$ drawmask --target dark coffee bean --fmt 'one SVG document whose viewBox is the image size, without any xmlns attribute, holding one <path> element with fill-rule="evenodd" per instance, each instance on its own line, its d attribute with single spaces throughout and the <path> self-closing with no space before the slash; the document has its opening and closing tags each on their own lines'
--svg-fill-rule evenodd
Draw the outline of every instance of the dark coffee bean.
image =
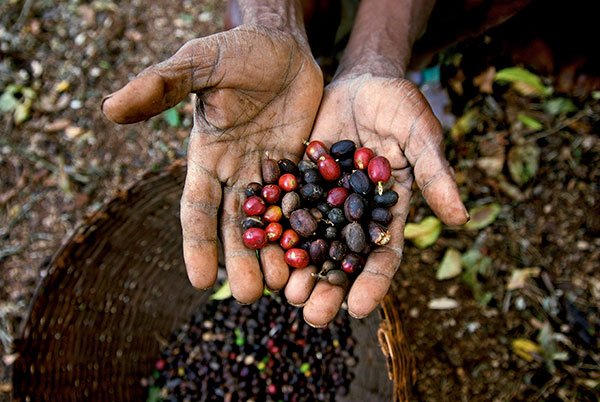
<svg viewBox="0 0 600 402">
<path fill-rule="evenodd" d="M 370 222 L 368 225 L 368 232 L 369 238 L 371 242 L 377 245 L 383 245 L 387 244 L 390 240 L 391 236 L 390 232 L 384 227 L 376 222 Z"/>
<path fill-rule="evenodd" d="M 318 201 L 324 196 L 324 192 L 322 187 L 316 184 L 312 183 L 307 184 L 303 185 L 299 192 L 303 199 L 307 200 L 309 202 L 313 203 Z"/>
<path fill-rule="evenodd" d="M 278 164 L 275 160 L 271 159 L 265 159 L 262 164 L 262 172 L 263 182 L 270 184 L 275 183 L 279 180 L 280 174 L 280 169 Z"/>
<path fill-rule="evenodd" d="M 281 202 L 281 205 L 283 216 L 289 219 L 292 212 L 300 207 L 300 197 L 297 193 L 292 191 L 285 194 Z"/>
<path fill-rule="evenodd" d="M 321 203 L 320 203 L 316 206 L 323 214 L 327 214 L 330 211 L 331 207 L 325 202 Z"/>
<path fill-rule="evenodd" d="M 253 227 L 262 228 L 264 227 L 264 223 L 261 217 L 255 216 L 249 216 L 251 217 L 247 217 L 242 220 L 242 227 L 244 231 L 250 228 L 255 228 Z"/>
<path fill-rule="evenodd" d="M 374 208 L 371 212 L 371 216 L 372 220 L 380 223 L 386 226 L 392 221 L 393 217 L 393 215 L 391 211 L 387 208 L 377 207 L 379 208 Z"/>
<path fill-rule="evenodd" d="M 298 247 L 308 252 L 310 252 L 311 243 L 312 243 L 311 241 L 307 239 L 300 242 L 297 247 Z"/>
<path fill-rule="evenodd" d="M 343 271 L 338 269 L 334 269 L 334 270 L 329 271 L 326 278 L 329 283 L 336 286 L 346 287 L 348 285 L 349 281 L 347 274 Z"/>
<path fill-rule="evenodd" d="M 349 179 L 352 189 L 357 193 L 365 195 L 371 191 L 373 185 L 368 176 L 364 171 L 360 170 L 355 170 L 351 175 Z"/>
<path fill-rule="evenodd" d="M 333 260 L 339 262 L 343 259 L 346 254 L 347 250 L 347 249 L 346 245 L 339 240 L 334 240 L 331 244 L 329 250 L 329 257 Z"/>
<path fill-rule="evenodd" d="M 365 234 L 360 224 L 356 222 L 354 222 L 345 226 L 342 232 L 342 236 L 346 244 L 350 250 L 356 253 L 360 253 L 364 249 L 366 245 L 366 239 Z"/>
<path fill-rule="evenodd" d="M 306 183 L 318 183 L 322 182 L 322 179 L 318 170 L 316 169 L 310 169 L 302 173 L 302 178 L 305 184 Z"/>
<path fill-rule="evenodd" d="M 356 146 L 354 142 L 350 140 L 342 140 L 333 144 L 330 149 L 330 153 L 333 157 L 337 159 L 341 159 L 352 158 L 355 150 L 356 150 Z"/>
<path fill-rule="evenodd" d="M 316 220 L 318 222 L 319 222 L 323 219 L 324 215 L 318 208 L 312 208 L 309 210 L 310 212 Z"/>
<path fill-rule="evenodd" d="M 349 158 L 338 160 L 338 163 L 343 172 L 348 172 L 354 169 L 354 162 L 352 157 Z"/>
<path fill-rule="evenodd" d="M 299 171 L 298 167 L 293 161 L 284 158 L 279 160 L 278 163 L 280 170 L 281 174 L 290 173 L 296 176 L 298 175 Z"/>
<path fill-rule="evenodd" d="M 292 212 L 289 219 L 290 226 L 302 237 L 309 237 L 313 235 L 316 231 L 318 227 L 318 223 L 312 215 L 307 209 L 299 209 Z"/>
<path fill-rule="evenodd" d="M 325 240 L 321 239 L 317 239 L 310 244 L 309 253 L 310 257 L 314 264 L 318 266 L 322 264 L 326 259 L 328 254 L 329 246 Z"/>
<path fill-rule="evenodd" d="M 386 190 L 388 191 L 384 191 L 381 195 L 377 194 L 375 195 L 374 199 L 373 199 L 376 206 L 381 207 L 391 207 L 395 205 L 397 203 L 398 199 L 398 195 L 395 191 L 391 190 Z"/>
<path fill-rule="evenodd" d="M 246 197 L 259 196 L 261 195 L 262 188 L 261 184 L 254 182 L 252 182 L 247 185 L 245 192 Z"/>
<path fill-rule="evenodd" d="M 347 220 L 352 222 L 360 220 L 364 214 L 365 210 L 365 202 L 363 198 L 358 194 L 354 193 L 347 197 L 344 203 L 344 214 Z"/>
<path fill-rule="evenodd" d="M 325 230 L 325 238 L 330 239 L 328 240 L 334 239 L 337 237 L 338 231 L 335 226 L 327 226 Z"/>
<path fill-rule="evenodd" d="M 298 164 L 298 168 L 300 173 L 303 173 L 311 169 L 318 170 L 317 164 L 312 161 L 308 160 L 301 160 Z"/>
<path fill-rule="evenodd" d="M 344 223 L 345 222 L 345 218 L 344 213 L 341 208 L 332 208 L 327 214 L 329 220 L 335 225 L 340 225 Z"/>
</svg>

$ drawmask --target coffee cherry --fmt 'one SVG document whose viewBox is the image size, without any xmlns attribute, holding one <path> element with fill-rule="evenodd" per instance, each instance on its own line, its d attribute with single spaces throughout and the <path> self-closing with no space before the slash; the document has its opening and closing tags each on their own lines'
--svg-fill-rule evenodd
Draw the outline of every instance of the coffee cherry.
<svg viewBox="0 0 600 402">
<path fill-rule="evenodd" d="M 354 166 L 353 159 L 351 156 L 350 158 L 338 160 L 338 163 L 342 171 L 348 172 L 349 171 L 353 170 Z"/>
<path fill-rule="evenodd" d="M 292 174 L 291 173 L 287 173 L 282 175 L 279 179 L 278 183 L 281 188 L 286 191 L 292 191 L 296 189 L 298 184 L 297 181 L 296 177 Z"/>
<path fill-rule="evenodd" d="M 247 185 L 245 192 L 246 197 L 259 196 L 261 195 L 262 188 L 261 184 L 254 182 L 252 182 Z"/>
<path fill-rule="evenodd" d="M 316 163 L 312 161 L 308 160 L 301 160 L 298 164 L 298 168 L 300 173 L 303 173 L 307 171 L 312 169 L 316 170 L 318 169 Z"/>
<path fill-rule="evenodd" d="M 391 175 L 391 167 L 389 162 L 387 158 L 380 156 L 372 158 L 368 165 L 368 173 L 369 177 L 372 181 L 378 185 L 378 194 L 382 194 L 383 190 L 382 187 L 384 182 L 390 179 Z"/>
<path fill-rule="evenodd" d="M 247 216 L 253 216 L 262 215 L 266 209 L 266 205 L 263 199 L 257 196 L 252 196 L 245 201 L 243 205 L 243 209 Z"/>
<path fill-rule="evenodd" d="M 331 244 L 329 250 L 329 257 L 333 260 L 338 262 L 342 260 L 346 254 L 347 249 L 345 244 L 343 243 L 339 240 L 334 240 Z"/>
<path fill-rule="evenodd" d="M 333 226 L 327 226 L 325 230 L 325 238 L 330 239 L 335 239 L 337 236 L 337 232 L 338 234 L 337 228 Z"/>
<path fill-rule="evenodd" d="M 338 269 L 334 269 L 334 270 L 329 271 L 326 276 L 327 281 L 332 285 L 345 287 L 348 285 L 349 281 L 348 277 L 346 273 Z"/>
<path fill-rule="evenodd" d="M 243 234 L 243 241 L 246 246 L 252 249 L 259 249 L 263 247 L 267 244 L 267 236 L 265 230 L 258 228 L 248 228 Z"/>
<path fill-rule="evenodd" d="M 300 238 L 297 233 L 293 230 L 291 229 L 286 229 L 282 234 L 280 240 L 280 245 L 283 249 L 287 250 L 290 249 L 298 244 L 300 240 Z"/>
<path fill-rule="evenodd" d="M 397 203 L 398 199 L 398 194 L 393 190 L 388 190 L 380 194 L 376 194 L 373 199 L 376 206 L 381 207 L 392 207 Z"/>
<path fill-rule="evenodd" d="M 298 209 L 291 213 L 289 221 L 290 225 L 300 236 L 305 237 L 309 237 L 313 235 L 316 231 L 318 227 L 317 221 L 307 209 Z"/>
<path fill-rule="evenodd" d="M 323 219 L 324 214 L 317 208 L 311 208 L 309 211 L 318 223 L 319 222 Z"/>
<path fill-rule="evenodd" d="M 367 169 L 368 165 L 370 161 L 374 156 L 373 151 L 369 148 L 362 147 L 355 151 L 354 156 L 354 165 L 356 169 L 363 170 Z"/>
<path fill-rule="evenodd" d="M 347 219 L 352 222 L 360 220 L 364 214 L 366 208 L 366 204 L 363 198 L 359 194 L 353 193 L 345 200 L 344 205 L 344 214 Z"/>
<path fill-rule="evenodd" d="M 341 170 L 339 165 L 334 158 L 329 155 L 322 155 L 318 160 L 318 165 L 319 171 L 324 179 L 328 181 L 332 181 L 338 179 L 341 173 Z"/>
<path fill-rule="evenodd" d="M 335 187 L 328 191 L 326 200 L 328 204 L 332 207 L 340 207 L 344 202 L 348 196 L 348 190 L 342 187 Z"/>
<path fill-rule="evenodd" d="M 277 222 L 271 222 L 265 229 L 266 234 L 268 242 L 274 242 L 280 239 L 281 235 L 282 235 L 283 229 L 281 224 Z"/>
<path fill-rule="evenodd" d="M 389 243 L 391 236 L 390 232 L 385 228 L 379 224 L 375 222 L 370 222 L 368 225 L 368 230 L 369 238 L 372 243 L 380 246 Z"/>
<path fill-rule="evenodd" d="M 324 193 L 323 188 L 317 184 L 311 183 L 303 185 L 299 192 L 303 199 L 304 199 L 311 203 L 315 203 L 321 199 Z"/>
<path fill-rule="evenodd" d="M 285 260 L 287 264 L 295 268 L 303 268 L 307 266 L 310 262 L 308 253 L 304 250 L 300 248 L 290 248 L 285 254 Z"/>
<path fill-rule="evenodd" d="M 322 182 L 322 179 L 320 174 L 317 167 L 317 169 L 310 169 L 304 172 L 302 178 L 304 182 L 305 183 L 309 184 L 310 183 L 318 184 Z"/>
<path fill-rule="evenodd" d="M 380 223 L 385 226 L 386 226 L 390 223 L 393 218 L 393 215 L 391 211 L 387 208 L 377 207 L 378 208 L 374 208 L 371 212 L 371 218 L 372 220 Z"/>
<path fill-rule="evenodd" d="M 362 263 L 361 259 L 359 255 L 352 253 L 348 253 L 341 262 L 341 267 L 343 271 L 349 274 L 353 274 L 362 268 Z"/>
<path fill-rule="evenodd" d="M 317 162 L 321 156 L 328 154 L 328 150 L 326 146 L 320 141 L 314 140 L 307 144 L 306 143 L 307 147 L 305 151 L 306 154 L 312 161 Z"/>
<path fill-rule="evenodd" d="M 292 161 L 288 159 L 284 158 L 279 160 L 278 163 L 280 170 L 281 174 L 289 173 L 294 175 L 298 175 L 299 171 L 298 166 Z"/>
<path fill-rule="evenodd" d="M 269 184 L 276 183 L 280 176 L 280 169 L 278 164 L 275 160 L 267 158 L 263 161 L 262 166 L 262 172 L 263 182 Z"/>
<path fill-rule="evenodd" d="M 320 265 L 324 262 L 328 255 L 329 246 L 325 240 L 321 239 L 318 239 L 310 243 L 309 254 L 311 259 L 316 266 Z"/>
<path fill-rule="evenodd" d="M 264 221 L 269 222 L 278 222 L 282 217 L 282 212 L 281 208 L 277 205 L 270 205 L 266 210 L 263 216 Z"/>
<path fill-rule="evenodd" d="M 350 179 L 351 173 L 347 172 L 343 172 L 341 176 L 337 183 L 340 187 L 344 187 L 345 189 L 350 190 L 351 188 Z"/>
<path fill-rule="evenodd" d="M 301 202 L 300 197 L 297 193 L 292 191 L 285 194 L 281 202 L 281 205 L 283 216 L 289 219 L 292 212 L 300 207 Z"/>
<path fill-rule="evenodd" d="M 281 188 L 278 186 L 274 184 L 268 184 L 262 188 L 261 193 L 260 193 L 262 198 L 269 204 L 275 204 L 279 199 L 281 195 Z"/>
<path fill-rule="evenodd" d="M 350 140 L 342 140 L 333 144 L 330 149 L 330 154 L 335 158 L 340 160 L 348 158 L 352 158 L 353 154 L 356 149 L 356 146 L 354 142 Z"/>
<path fill-rule="evenodd" d="M 331 208 L 326 202 L 322 202 L 324 203 L 320 203 L 316 206 L 323 214 L 327 214 Z"/>
<path fill-rule="evenodd" d="M 345 219 L 343 210 L 339 208 L 332 208 L 327 214 L 329 221 L 335 225 L 340 225 L 345 222 Z"/>
<path fill-rule="evenodd" d="M 342 232 L 342 236 L 348 248 L 352 251 L 356 253 L 360 253 L 365 248 L 366 244 L 366 237 L 361 225 L 357 222 L 353 222 L 345 226 Z"/>
<path fill-rule="evenodd" d="M 364 171 L 360 170 L 355 170 L 351 175 L 349 179 L 350 185 L 353 190 L 357 193 L 365 195 L 370 192 L 371 188 L 372 188 L 372 184 L 367 175 Z"/>
<path fill-rule="evenodd" d="M 327 261 L 324 261 L 321 268 L 321 272 L 322 274 L 326 274 L 330 271 L 334 270 L 338 267 L 337 266 L 334 262 L 330 260 L 325 260 Z"/>
<path fill-rule="evenodd" d="M 263 228 L 264 226 L 264 222 L 261 217 L 257 216 L 249 216 L 251 217 L 247 217 L 242 220 L 242 227 L 244 231 L 252 227 L 256 227 Z"/>
</svg>

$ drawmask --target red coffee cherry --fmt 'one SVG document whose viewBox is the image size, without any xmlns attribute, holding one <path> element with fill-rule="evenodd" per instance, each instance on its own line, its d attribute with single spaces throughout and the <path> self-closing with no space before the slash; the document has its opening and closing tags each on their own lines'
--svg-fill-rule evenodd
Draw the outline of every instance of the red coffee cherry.
<svg viewBox="0 0 600 402">
<path fill-rule="evenodd" d="M 296 177 L 292 174 L 290 173 L 286 173 L 279 178 L 279 187 L 287 192 L 292 191 L 296 189 L 298 184 L 297 181 Z"/>
<path fill-rule="evenodd" d="M 374 156 L 373 151 L 369 148 L 363 147 L 355 151 L 354 156 L 354 165 L 357 169 L 362 170 L 366 170 L 370 161 Z"/>
<path fill-rule="evenodd" d="M 307 252 L 303 249 L 299 248 L 293 248 L 288 250 L 285 254 L 285 260 L 287 264 L 295 268 L 302 268 L 306 267 L 309 263 L 309 256 Z"/>
<path fill-rule="evenodd" d="M 281 236 L 280 243 L 281 247 L 286 250 L 290 249 L 295 246 L 299 242 L 300 238 L 298 234 L 293 230 L 291 229 L 286 229 Z"/>
<path fill-rule="evenodd" d="M 243 241 L 246 246 L 252 249 L 259 249 L 263 247 L 267 244 L 267 236 L 265 230 L 258 228 L 251 228 L 246 230 L 243 234 Z"/>
<path fill-rule="evenodd" d="M 268 184 L 262 188 L 261 195 L 264 200 L 269 204 L 273 204 L 275 203 L 280 200 L 279 199 L 281 194 L 281 188 L 278 186 L 274 184 Z"/>
<path fill-rule="evenodd" d="M 263 199 L 257 196 L 250 197 L 244 202 L 243 209 L 247 216 L 253 216 L 262 215 L 266 209 L 266 205 Z"/>
<path fill-rule="evenodd" d="M 322 155 L 318 160 L 318 167 L 319 171 L 325 180 L 330 181 L 336 180 L 340 177 L 341 173 L 341 169 L 339 165 L 332 156 L 328 155 Z"/>
<path fill-rule="evenodd" d="M 348 190 L 343 187 L 335 187 L 328 191 L 326 200 L 328 204 L 332 207 L 339 207 L 344 204 L 344 202 L 348 196 Z"/>
<path fill-rule="evenodd" d="M 281 235 L 282 235 L 283 229 L 281 224 L 277 222 L 271 222 L 265 229 L 266 234 L 268 242 L 274 242 L 280 239 Z"/>
<path fill-rule="evenodd" d="M 389 162 L 387 158 L 380 156 L 372 158 L 370 162 L 369 161 L 368 170 L 369 179 L 378 185 L 378 193 L 381 195 L 383 192 L 383 183 L 389 180 L 391 176 L 391 167 Z"/>
<path fill-rule="evenodd" d="M 263 216 L 263 220 L 267 222 L 278 222 L 282 217 L 282 211 L 280 206 L 276 205 L 270 205 L 266 210 Z"/>
<path fill-rule="evenodd" d="M 305 151 L 306 154 L 312 161 L 317 162 L 322 155 L 328 154 L 328 150 L 326 146 L 320 141 L 315 140 L 310 142 L 311 143 L 306 143 L 307 147 Z"/>
</svg>

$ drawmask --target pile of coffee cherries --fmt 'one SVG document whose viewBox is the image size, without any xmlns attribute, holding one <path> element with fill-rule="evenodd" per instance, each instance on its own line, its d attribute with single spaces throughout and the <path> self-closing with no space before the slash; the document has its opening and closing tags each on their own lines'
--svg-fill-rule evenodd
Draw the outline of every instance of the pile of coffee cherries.
<svg viewBox="0 0 600 402">
<path fill-rule="evenodd" d="M 390 164 L 386 157 L 376 156 L 370 148 L 358 148 L 352 140 L 342 140 L 332 145 L 329 150 L 321 141 L 313 141 L 307 144 L 305 153 L 308 158 L 296 164 L 286 158 L 281 160 L 265 159 L 262 166 L 263 183 L 249 183 L 246 189 L 247 198 L 243 206 L 246 217 L 242 222 L 244 243 L 247 247 L 258 250 L 268 244 L 278 242 L 285 251 L 285 261 L 291 268 L 303 268 L 311 263 L 320 268 L 318 276 L 334 285 L 345 286 L 363 268 L 366 259 L 373 248 L 390 242 L 390 234 L 387 228 L 393 217 L 390 208 L 398 202 L 398 194 L 390 188 L 393 183 Z"/>
<path fill-rule="evenodd" d="M 301 310 L 272 295 L 261 299 L 250 305 L 241 305 L 234 300 L 212 301 L 196 312 L 193 318 L 171 337 L 155 363 L 155 369 L 151 376 L 141 379 L 147 394 L 146 401 L 251 401 L 332 401 L 348 393 L 353 376 L 352 369 L 358 362 L 353 349 L 357 341 L 352 337 L 348 318 L 340 315 L 324 328 L 313 328 L 304 322 Z"/>
</svg>

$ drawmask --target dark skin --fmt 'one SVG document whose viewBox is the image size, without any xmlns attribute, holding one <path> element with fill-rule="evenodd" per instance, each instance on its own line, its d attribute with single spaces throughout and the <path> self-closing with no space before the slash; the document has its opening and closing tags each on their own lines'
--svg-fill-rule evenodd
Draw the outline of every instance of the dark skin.
<svg viewBox="0 0 600 402">
<path fill-rule="evenodd" d="M 194 286 L 203 289 L 211 286 L 217 278 L 217 234 L 222 238 L 226 265 L 233 295 L 241 303 L 250 303 L 261 297 L 264 285 L 273 290 L 284 289 L 290 303 L 304 306 L 304 319 L 313 326 L 323 326 L 333 319 L 347 293 L 349 313 L 360 319 L 373 311 L 385 295 L 401 260 L 404 228 L 413 179 L 418 184 L 432 209 L 448 225 L 461 225 L 468 218 L 441 147 L 442 141 L 440 124 L 416 86 L 403 78 L 412 45 L 424 26 L 434 3 L 409 0 L 388 1 L 363 0 L 351 37 L 333 82 L 323 91 L 322 75 L 311 54 L 306 36 L 300 3 L 275 0 L 239 1 L 243 24 L 232 30 L 189 42 L 169 60 L 147 69 L 121 90 L 103 101 L 103 111 L 113 122 L 128 123 L 143 120 L 175 105 L 191 92 L 197 93 L 194 121 L 188 151 L 188 172 L 181 204 L 181 217 L 184 239 L 184 256 L 189 277 Z M 260 265 L 253 251 L 242 245 L 240 224 L 245 185 L 253 181 L 261 181 L 260 169 L 263 159 L 285 157 L 297 162 L 303 155 L 303 140 L 319 139 L 329 145 L 343 138 L 348 138 L 390 159 L 400 200 L 393 209 L 392 242 L 371 253 L 364 269 L 350 290 L 324 282 L 314 283 L 314 267 L 293 271 L 291 277 L 279 246 L 270 245 L 262 249 Z"/>
</svg>

